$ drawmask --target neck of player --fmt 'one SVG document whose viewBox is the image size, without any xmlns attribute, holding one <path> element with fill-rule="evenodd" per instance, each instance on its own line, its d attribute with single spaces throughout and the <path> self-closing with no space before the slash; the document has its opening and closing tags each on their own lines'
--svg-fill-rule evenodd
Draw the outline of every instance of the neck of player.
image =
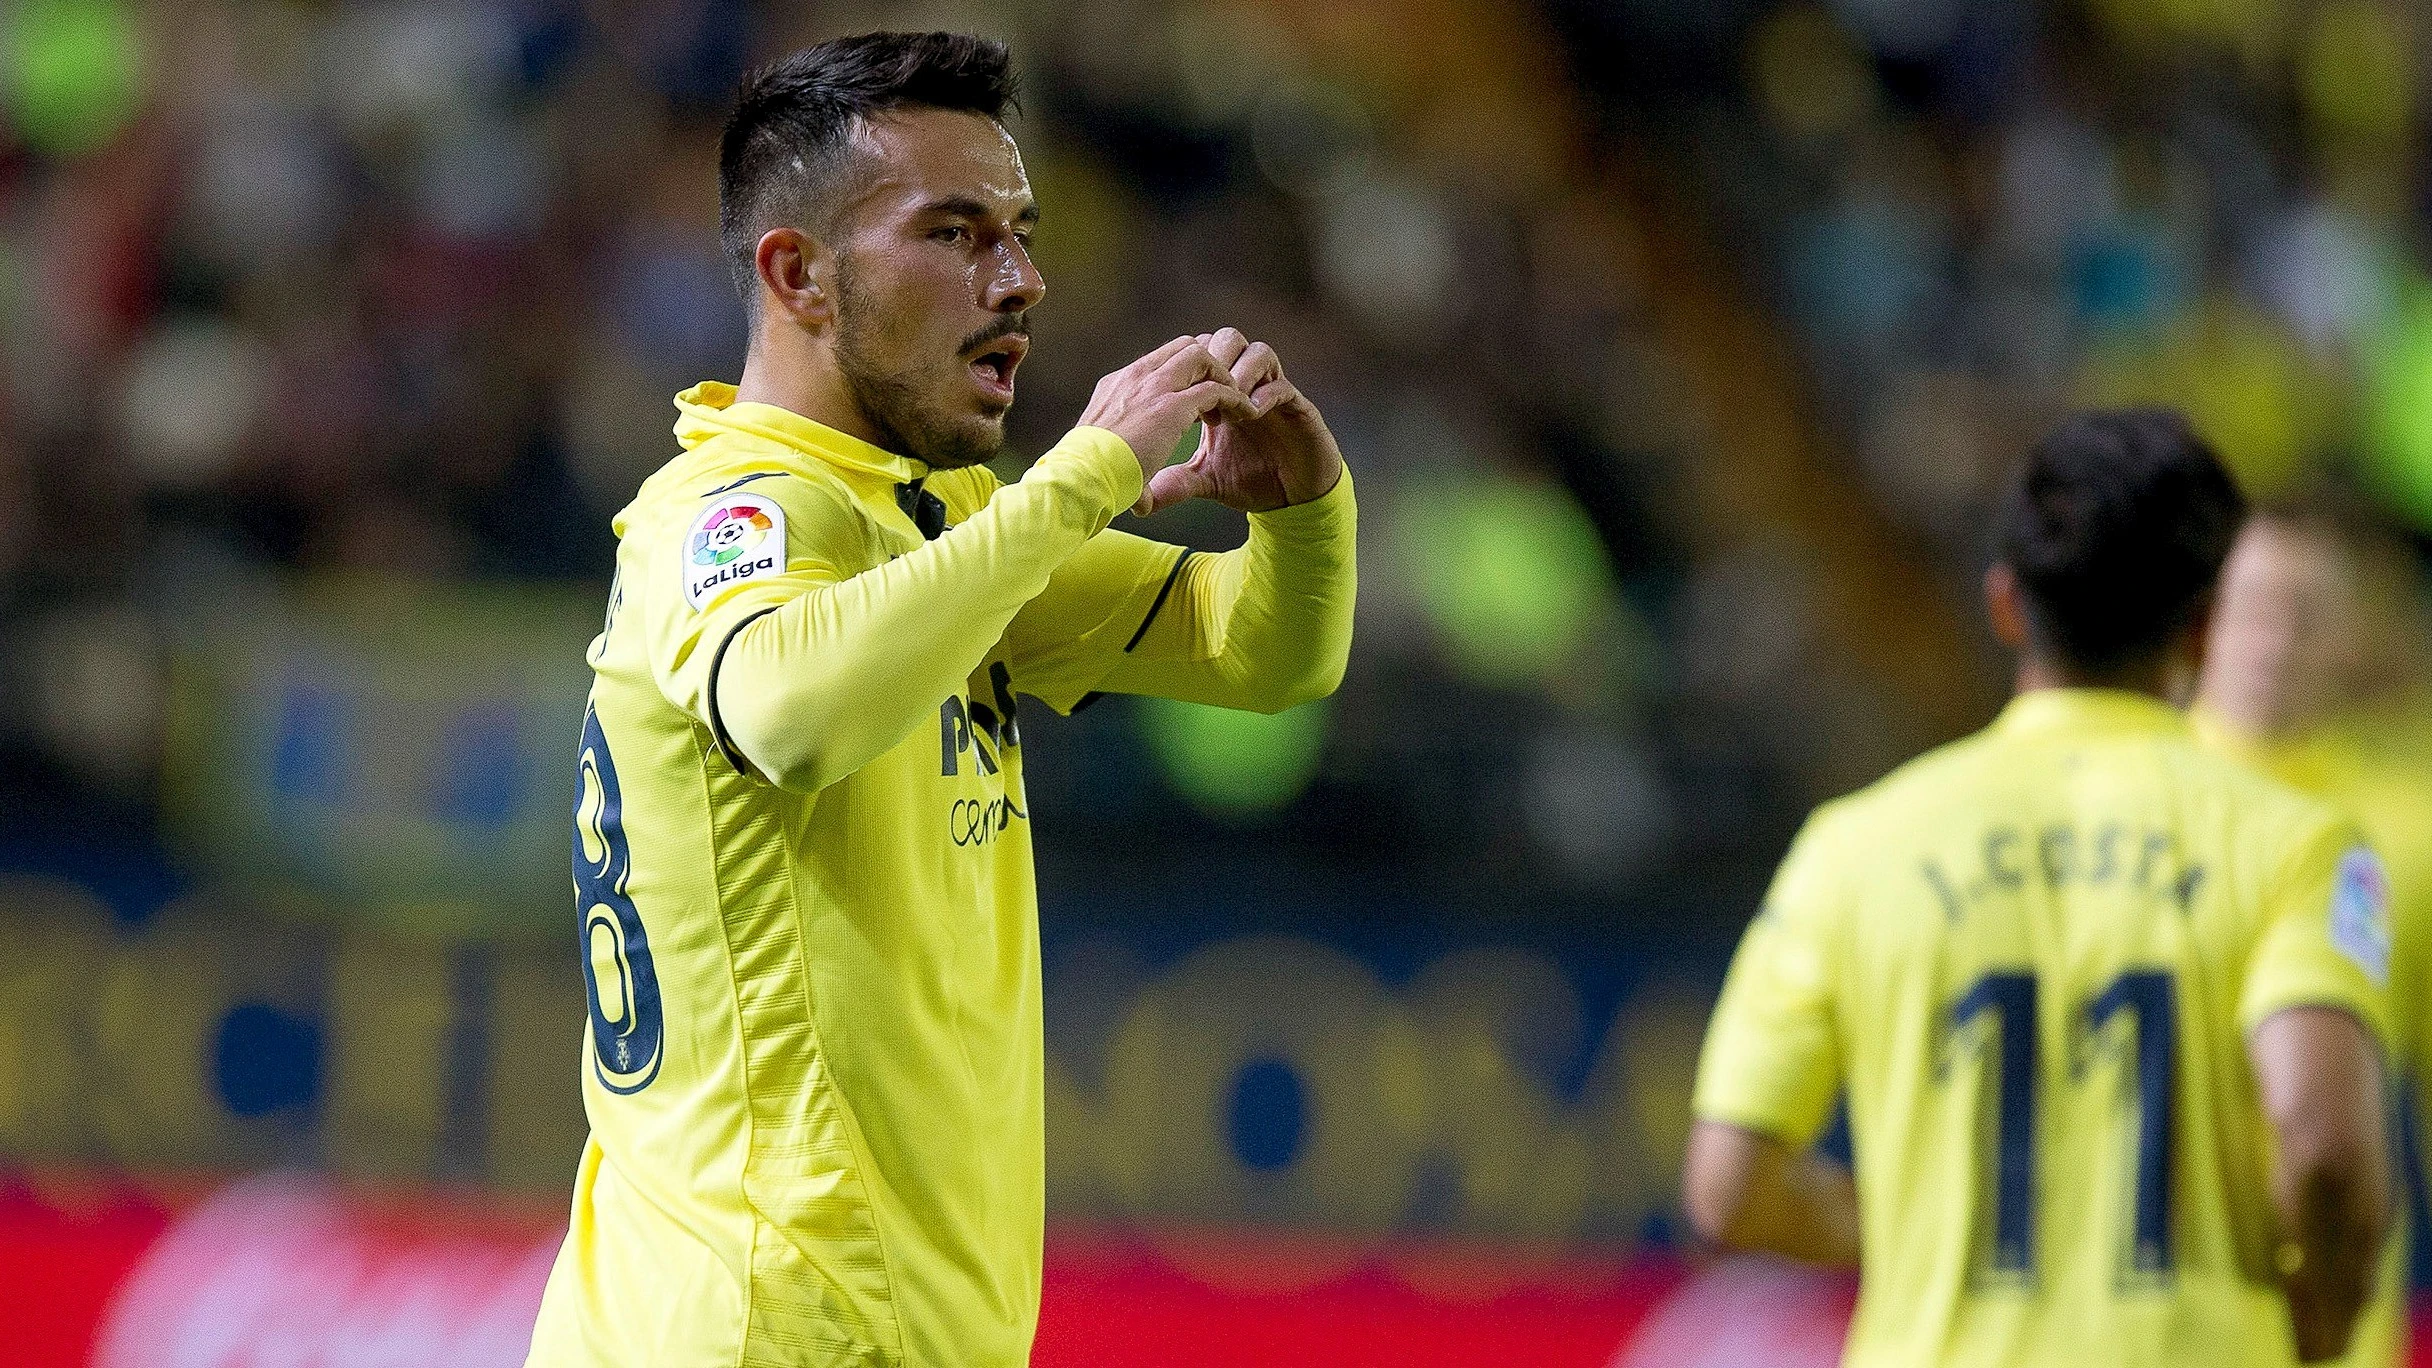
<svg viewBox="0 0 2432 1368">
<path fill-rule="evenodd" d="M 873 445 L 887 445 L 856 402 L 825 338 L 788 323 L 771 326 L 765 319 L 754 335 L 737 388 L 737 402 L 765 403 L 782 408 Z"/>
<path fill-rule="evenodd" d="M 2200 671 L 2200 643 L 2192 640 L 2178 643 L 2154 658 L 2099 672 L 2083 669 L 2039 651 L 2022 652 L 2014 681 L 2016 694 L 2053 689 L 2102 689 L 2147 695 L 2183 710 L 2193 698 Z"/>
</svg>

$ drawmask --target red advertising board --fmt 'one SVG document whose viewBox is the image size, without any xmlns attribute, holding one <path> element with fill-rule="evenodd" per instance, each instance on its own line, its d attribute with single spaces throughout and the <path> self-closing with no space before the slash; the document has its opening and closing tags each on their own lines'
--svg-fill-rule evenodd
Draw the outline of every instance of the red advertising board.
<svg viewBox="0 0 2432 1368">
<path fill-rule="evenodd" d="M 118 1181 L 0 1180 L 0 1301 L 10 1368 L 391 1368 L 517 1368 L 561 1226 L 545 1213 L 465 1197 L 344 1190 L 313 1176 L 268 1174 L 178 1196 Z M 1401 1241 L 1384 1251 L 1279 1235 L 1215 1231 L 1145 1235 L 1061 1231 L 1052 1235 L 1035 1368 L 1425 1368 L 1504 1362 L 1542 1368 L 1826 1368 L 1835 1363 L 1852 1296 L 1848 1282 L 1754 1260 L 1688 1267 L 1662 1261 L 1613 1261 L 1468 1243 Z"/>
</svg>

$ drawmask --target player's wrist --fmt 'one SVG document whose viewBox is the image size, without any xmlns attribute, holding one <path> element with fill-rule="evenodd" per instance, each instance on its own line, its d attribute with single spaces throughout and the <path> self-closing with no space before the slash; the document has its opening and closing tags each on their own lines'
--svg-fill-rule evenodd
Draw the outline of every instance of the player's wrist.
<svg viewBox="0 0 2432 1368">
<path fill-rule="evenodd" d="M 1337 458 L 1331 478 L 1323 489 L 1274 508 L 1250 513 L 1252 519 L 1274 526 L 1327 526 L 1349 514 L 1355 498 L 1347 464 Z"/>
<path fill-rule="evenodd" d="M 1051 475 L 1066 468 L 1082 473 L 1098 488 L 1108 518 L 1137 503 L 1146 484 L 1146 474 L 1129 441 L 1113 429 L 1082 423 L 1071 430 L 1039 462 L 1035 469 L 1043 468 Z"/>
<path fill-rule="evenodd" d="M 1304 481 L 1295 482 L 1298 491 L 1286 503 L 1285 507 L 1295 507 L 1319 501 L 1332 493 L 1341 483 L 1345 466 L 1337 457 L 1329 468 L 1314 472 Z"/>
</svg>

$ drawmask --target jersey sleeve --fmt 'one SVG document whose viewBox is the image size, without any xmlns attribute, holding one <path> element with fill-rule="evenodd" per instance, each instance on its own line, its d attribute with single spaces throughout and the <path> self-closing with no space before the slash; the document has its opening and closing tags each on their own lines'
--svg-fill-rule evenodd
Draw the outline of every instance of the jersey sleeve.
<svg viewBox="0 0 2432 1368">
<path fill-rule="evenodd" d="M 1092 691 L 1144 694 L 1270 713 L 1324 695 L 1339 683 L 1347 662 L 1356 596 L 1356 502 L 1348 469 L 1327 493 L 1301 504 L 1249 515 L 1249 540 L 1233 552 L 1202 553 L 1109 530 L 1100 534 L 1061 568 L 1044 593 L 1017 616 L 1008 637 L 1019 687 L 1064 712 Z"/>
<path fill-rule="evenodd" d="M 1694 1113 L 1701 1119 L 1735 1125 L 1801 1148 L 1812 1143 L 1826 1122 L 1843 1080 L 1842 1052 L 1834 1020 L 1831 936 L 1837 919 L 1838 881 L 1832 876 L 1828 822 L 1820 813 L 1799 836 L 1735 955 L 1702 1048 L 1693 1096 Z"/>
<path fill-rule="evenodd" d="M 669 702 L 729 746 L 713 686 L 729 643 L 739 629 L 802 594 L 844 580 L 848 567 L 864 563 L 868 529 L 845 492 L 817 479 L 786 472 L 764 472 L 706 492 L 644 533 L 658 541 L 645 560 L 642 591 L 647 654 L 656 683 Z M 757 542 L 727 553 L 756 535 Z"/>
<path fill-rule="evenodd" d="M 1053 572 L 1139 497 L 1142 469 L 1121 437 L 1102 428 L 1074 428 L 1019 481 L 996 491 L 975 514 L 914 549 L 837 579 L 835 564 L 820 570 L 821 543 L 806 542 L 807 564 L 769 592 L 726 584 L 704 591 L 696 611 L 714 620 L 712 628 L 695 635 L 681 665 L 675 659 L 687 632 L 673 630 L 653 662 L 672 701 L 708 724 L 719 749 L 738 770 L 795 792 L 816 792 L 886 752 L 963 683 L 1003 636 L 1017 611 L 1044 590 Z M 721 524 L 697 520 L 683 544 L 689 556 L 707 533 L 714 548 Z M 695 596 L 690 579 L 682 581 L 687 606 Z"/>
<path fill-rule="evenodd" d="M 1007 632 L 1009 663 L 1018 689 L 1065 713 L 1098 688 L 1111 668 L 1127 651 L 1136 650 L 1155 621 L 1164 614 L 1186 561 L 1196 557 L 1189 549 L 1111 529 L 1098 533 L 1055 572 L 1044 592 L 1017 613 Z"/>
<path fill-rule="evenodd" d="M 2239 1013 L 2241 1028 L 2249 1031 L 2278 1010 L 2305 1004 L 2350 1010 L 2385 1044 L 2391 1039 L 2387 995 L 2390 965 L 2389 884 L 2379 859 L 2357 829 L 2344 823 L 2328 823 L 2300 845 L 2263 890 L 2261 927 L 2241 991 Z"/>
</svg>

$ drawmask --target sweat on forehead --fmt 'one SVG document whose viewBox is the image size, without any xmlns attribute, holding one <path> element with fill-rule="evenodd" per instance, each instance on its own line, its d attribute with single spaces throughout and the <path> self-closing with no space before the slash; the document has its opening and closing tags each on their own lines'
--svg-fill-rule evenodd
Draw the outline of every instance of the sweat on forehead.
<svg viewBox="0 0 2432 1368">
<path fill-rule="evenodd" d="M 975 218 L 999 216 L 1009 219 L 1035 217 L 1030 187 L 1016 144 L 1003 126 L 971 114 L 907 109 L 882 115 L 856 129 L 843 155 L 846 165 L 832 194 L 836 213 L 937 210 Z"/>
</svg>

